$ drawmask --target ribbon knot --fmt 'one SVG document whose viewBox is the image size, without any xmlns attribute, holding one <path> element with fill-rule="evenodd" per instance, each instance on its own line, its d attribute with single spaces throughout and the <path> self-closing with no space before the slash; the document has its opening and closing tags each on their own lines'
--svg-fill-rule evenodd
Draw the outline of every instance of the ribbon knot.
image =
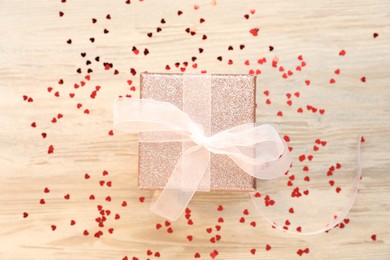
<svg viewBox="0 0 390 260">
<path fill-rule="evenodd" d="M 193 131 L 191 136 L 190 138 L 193 143 L 204 146 L 209 146 L 211 142 L 212 138 L 213 137 L 206 137 L 208 136 L 204 135 L 204 131 L 198 127 L 197 126 L 197 130 Z"/>
</svg>

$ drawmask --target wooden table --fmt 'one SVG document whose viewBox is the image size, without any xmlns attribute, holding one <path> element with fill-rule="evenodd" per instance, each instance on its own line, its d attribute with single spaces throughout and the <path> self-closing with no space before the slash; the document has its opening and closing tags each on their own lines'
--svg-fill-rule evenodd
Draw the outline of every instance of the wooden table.
<svg viewBox="0 0 390 260">
<path fill-rule="evenodd" d="M 127 259 L 193 259 L 199 255 L 201 259 L 299 259 L 390 259 L 390 199 L 389 195 L 390 95 L 389 69 L 390 65 L 390 6 L 388 1 L 269 1 L 133 1 L 129 4 L 124 1 L 10 1 L 2 0 L 0 4 L 0 142 L 1 146 L 0 221 L 0 259 Z M 139 96 L 139 73 L 143 71 L 199 73 L 203 70 L 209 73 L 258 73 L 257 100 L 257 121 L 275 124 L 282 135 L 290 138 L 294 165 L 290 172 L 300 178 L 326 173 L 329 166 L 337 162 L 342 163 L 341 174 L 353 174 L 356 139 L 361 132 L 365 140 L 362 144 L 363 179 L 357 199 L 343 227 L 315 236 L 295 236 L 273 230 L 257 213 L 245 193 L 197 193 L 190 204 L 193 225 L 188 225 L 184 216 L 174 223 L 166 223 L 147 209 L 153 192 L 137 190 L 137 135 L 112 131 L 112 100 L 120 95 Z M 316 139 L 326 140 L 328 145 L 313 152 Z M 102 217 L 99 206 L 103 207 L 105 217 L 104 227 L 99 227 L 96 218 Z M 312 161 L 298 161 L 301 154 L 316 156 Z M 326 195 L 317 202 L 326 209 Z M 335 194 L 334 187 L 329 186 L 329 194 Z M 242 212 L 246 209 L 251 213 L 247 216 Z M 244 224 L 239 221 L 242 216 L 246 218 Z M 302 170 L 308 165 L 309 173 Z M 310 252 L 301 254 L 307 247 Z M 220 216 L 225 222 L 218 223 Z"/>
</svg>

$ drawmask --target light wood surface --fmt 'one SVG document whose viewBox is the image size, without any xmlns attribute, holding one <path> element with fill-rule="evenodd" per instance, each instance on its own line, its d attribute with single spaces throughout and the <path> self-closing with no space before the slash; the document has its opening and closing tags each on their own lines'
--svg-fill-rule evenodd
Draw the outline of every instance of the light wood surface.
<svg viewBox="0 0 390 260">
<path fill-rule="evenodd" d="M 387 0 L 363 1 L 182 1 L 132 0 L 129 5 L 124 1 L 20 1 L 0 0 L 0 177 L 0 259 L 120 259 L 137 257 L 141 259 L 193 259 L 198 251 L 202 259 L 210 259 L 212 250 L 218 250 L 218 259 L 390 259 L 390 177 L 389 173 L 390 117 L 390 4 Z M 310 169 L 324 169 L 338 160 L 353 169 L 356 138 L 361 132 L 365 139 L 362 147 L 363 179 L 357 200 L 348 217 L 350 221 L 343 229 L 337 228 L 326 234 L 302 237 L 288 235 L 272 229 L 255 211 L 246 193 L 197 193 L 190 205 L 194 225 L 188 225 L 184 216 L 172 225 L 173 233 L 168 233 L 163 220 L 148 210 L 152 192 L 137 190 L 137 136 L 115 131 L 112 137 L 112 100 L 119 95 L 138 96 L 139 71 L 166 72 L 167 63 L 171 68 L 170 72 L 179 72 L 174 63 L 188 61 L 186 72 L 198 73 L 202 70 L 212 73 L 248 73 L 250 69 L 262 69 L 257 82 L 258 122 L 274 122 L 282 134 L 291 137 L 296 175 L 300 174 L 303 164 L 297 160 L 301 153 L 311 154 L 314 140 L 319 137 L 348 148 L 345 153 L 324 149 L 317 153 L 321 159 L 310 162 Z M 98 204 L 111 211 L 104 228 L 99 228 L 95 218 L 99 217 Z M 277 55 L 280 65 L 295 74 L 287 79 L 270 64 Z M 286 104 L 286 93 L 299 92 L 301 97 L 292 97 L 293 105 Z M 299 73 L 296 69 L 299 54 L 307 64 Z M 306 110 L 307 104 L 326 111 L 323 115 Z M 245 208 L 250 212 L 245 224 L 238 222 Z M 215 232 L 218 217 L 224 217 L 221 231 Z M 115 68 L 105 70 L 102 62 L 112 62 Z M 310 248 L 309 254 L 297 255 L 298 249 Z M 94 99 L 89 96 L 97 85 L 101 87 Z M 218 233 L 222 239 L 212 244 L 210 238 Z M 90 80 L 84 79 L 88 67 L 93 69 Z M 197 56 L 197 69 L 192 68 L 192 56 Z M 257 36 L 250 35 L 251 28 L 260 28 Z M 86 82 L 85 87 L 73 88 L 81 80 Z M 64 116 L 55 123 L 50 121 L 60 113 Z M 268 60 L 264 65 L 256 64 L 263 56 Z M 195 36 L 185 33 L 187 27 L 196 32 Z M 104 233 L 99 239 L 93 236 L 101 229 Z M 23 95 L 33 98 L 33 102 L 23 101 Z M 137 56 L 131 51 L 134 45 L 140 51 Z M 129 71 L 132 67 L 138 72 L 134 77 Z M 49 145 L 54 146 L 54 153 L 48 154 Z M 249 225 L 249 221 L 256 221 L 256 228 Z M 212 235 L 206 232 L 208 227 L 213 227 Z M 343 57 L 338 54 L 341 50 L 347 51 Z M 268 97 L 262 93 L 266 90 L 271 91 Z M 193 240 L 189 241 L 186 235 L 193 235 Z M 156 223 L 164 226 L 157 231 Z M 301 106 L 304 113 L 296 113 Z M 266 104 L 267 98 L 271 99 L 271 105 Z M 120 219 L 115 220 L 115 214 L 120 214 Z M 310 86 L 306 86 L 305 80 L 310 80 Z M 221 203 L 223 211 L 216 210 Z M 230 44 L 235 50 L 227 51 Z M 203 48 L 204 52 L 199 54 L 198 48 Z M 88 199 L 92 193 L 96 200 Z M 150 53 L 144 56 L 145 47 Z M 39 204 L 42 198 L 47 204 Z M 112 235 L 107 231 L 114 227 Z M 88 237 L 82 234 L 88 229 Z M 166 24 L 159 23 L 164 17 Z M 157 34 L 156 27 L 163 30 Z M 337 82 L 330 84 L 332 77 Z M 282 110 L 283 116 L 276 116 Z"/>
</svg>

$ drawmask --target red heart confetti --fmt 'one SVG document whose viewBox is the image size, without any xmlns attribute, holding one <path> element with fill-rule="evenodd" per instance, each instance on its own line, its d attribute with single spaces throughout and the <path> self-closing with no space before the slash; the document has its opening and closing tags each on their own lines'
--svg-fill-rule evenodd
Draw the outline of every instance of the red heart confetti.
<svg viewBox="0 0 390 260">
<path fill-rule="evenodd" d="M 54 153 L 54 146 L 52 145 L 50 145 L 48 149 L 48 154 L 50 154 Z"/>
<path fill-rule="evenodd" d="M 214 250 L 210 253 L 210 257 L 213 259 L 215 259 L 215 257 L 219 254 L 218 250 Z"/>
<path fill-rule="evenodd" d="M 258 36 L 259 28 L 252 28 L 250 31 L 250 33 L 254 36 Z"/>
</svg>

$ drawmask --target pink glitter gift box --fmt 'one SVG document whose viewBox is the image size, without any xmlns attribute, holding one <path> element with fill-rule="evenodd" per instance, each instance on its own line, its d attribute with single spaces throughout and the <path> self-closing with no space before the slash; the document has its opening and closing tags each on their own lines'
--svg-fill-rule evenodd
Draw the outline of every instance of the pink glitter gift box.
<svg viewBox="0 0 390 260">
<path fill-rule="evenodd" d="M 255 122 L 256 118 L 255 104 L 256 76 L 250 75 L 213 74 L 207 76 L 210 82 L 210 109 L 208 115 L 205 111 L 204 117 L 211 116 L 210 121 L 210 134 L 212 135 L 224 130 L 243 124 Z M 142 189 L 159 190 L 164 188 L 176 164 L 182 153 L 183 142 L 172 142 L 154 143 L 142 142 L 142 132 L 141 135 L 139 146 L 139 170 L 138 187 Z M 140 83 L 140 98 L 169 102 L 181 109 L 185 106 L 183 99 L 183 86 L 186 84 L 185 77 L 191 77 L 192 74 L 174 74 L 152 73 L 142 73 Z M 217 154 L 211 154 L 210 166 L 210 190 L 215 191 L 254 191 L 256 185 L 255 178 L 249 175 L 241 169 L 238 165 L 225 155 Z M 196 104 L 196 94 L 190 96 L 190 103 Z M 203 75 L 192 75 L 192 76 L 202 80 Z M 197 113 L 202 117 L 202 109 L 198 109 Z M 197 90 L 195 85 L 193 91 Z"/>
</svg>

